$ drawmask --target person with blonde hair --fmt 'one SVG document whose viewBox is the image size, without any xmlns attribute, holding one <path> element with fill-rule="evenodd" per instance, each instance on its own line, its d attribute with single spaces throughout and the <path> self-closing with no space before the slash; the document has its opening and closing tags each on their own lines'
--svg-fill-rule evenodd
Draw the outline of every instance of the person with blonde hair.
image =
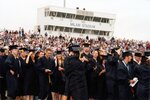
<svg viewBox="0 0 150 100">
<path fill-rule="evenodd" d="M 57 50 L 56 52 L 55 63 L 55 68 L 54 81 L 52 87 L 53 95 L 53 99 L 56 100 L 54 99 L 58 100 L 61 100 L 63 95 L 64 95 L 65 86 L 65 82 L 64 67 L 64 58 L 62 54 L 62 51 L 61 50 Z"/>
<path fill-rule="evenodd" d="M 33 98 L 36 94 L 37 90 L 37 86 L 36 88 L 37 84 L 36 86 L 37 82 L 36 70 L 35 63 L 35 50 L 29 50 L 29 53 L 26 59 L 26 63 L 27 65 L 25 69 L 24 85 L 24 88 L 25 100 L 33 100 Z"/>
</svg>

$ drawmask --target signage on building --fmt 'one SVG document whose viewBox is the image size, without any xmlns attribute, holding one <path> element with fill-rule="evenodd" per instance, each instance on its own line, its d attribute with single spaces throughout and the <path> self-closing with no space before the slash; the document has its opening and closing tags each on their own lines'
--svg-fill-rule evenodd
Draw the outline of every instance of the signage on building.
<svg viewBox="0 0 150 100">
<path fill-rule="evenodd" d="M 93 25 L 82 23 L 83 24 L 80 23 L 76 23 L 72 22 L 71 21 L 70 26 L 76 27 L 87 28 L 95 28 L 95 25 Z"/>
</svg>

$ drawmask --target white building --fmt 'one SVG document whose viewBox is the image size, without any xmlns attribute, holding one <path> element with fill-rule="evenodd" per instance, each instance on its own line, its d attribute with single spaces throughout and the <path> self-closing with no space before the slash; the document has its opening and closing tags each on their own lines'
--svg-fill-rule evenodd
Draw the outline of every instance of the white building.
<svg viewBox="0 0 150 100">
<path fill-rule="evenodd" d="M 84 38 L 87 36 L 90 38 L 104 37 L 107 38 L 107 39 L 112 37 L 114 32 L 115 17 L 117 17 L 113 14 L 103 13 L 98 12 L 86 11 L 85 9 L 81 10 L 79 8 L 73 9 L 64 8 L 60 7 L 51 6 L 47 6 L 47 7 L 40 8 L 38 9 L 37 22 L 37 26 L 40 30 L 40 33 L 43 34 L 48 33 L 48 35 L 60 35 L 60 34 L 64 36 L 79 37 Z"/>
</svg>

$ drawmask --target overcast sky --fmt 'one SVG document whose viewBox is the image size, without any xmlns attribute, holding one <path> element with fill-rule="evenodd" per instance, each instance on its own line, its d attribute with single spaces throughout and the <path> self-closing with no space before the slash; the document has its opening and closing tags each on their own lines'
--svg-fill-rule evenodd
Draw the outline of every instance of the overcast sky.
<svg viewBox="0 0 150 100">
<path fill-rule="evenodd" d="M 117 37 L 142 40 L 150 40 L 150 0 L 66 0 L 66 7 L 69 8 L 74 8 L 78 7 L 82 9 L 82 8 L 86 8 L 86 10 L 94 11 L 111 13 L 116 14 L 115 32 L 114 36 Z M 38 8 L 43 7 L 48 5 L 52 5 L 59 6 L 63 7 L 63 0 L 0 0 L 0 29 L 5 28 L 13 29 L 17 29 L 20 27 L 24 27 L 26 31 L 27 30 L 32 29 L 34 28 L 32 27 L 36 25 L 37 9 Z"/>
</svg>

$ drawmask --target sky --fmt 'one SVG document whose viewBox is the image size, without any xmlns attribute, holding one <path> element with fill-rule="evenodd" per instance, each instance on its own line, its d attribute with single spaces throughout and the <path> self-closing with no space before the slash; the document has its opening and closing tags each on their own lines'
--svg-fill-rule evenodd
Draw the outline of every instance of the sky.
<svg viewBox="0 0 150 100">
<path fill-rule="evenodd" d="M 145 41 L 148 40 L 150 41 L 150 0 L 66 0 L 66 8 L 74 8 L 78 7 L 82 9 L 82 8 L 86 8 L 86 10 L 94 11 L 99 12 L 103 12 L 116 14 L 116 18 L 115 29 L 114 37 L 130 39 L 143 40 Z M 36 25 L 37 17 L 37 8 L 39 8 L 50 5 L 63 7 L 63 0 L 0 0 L 0 29 L 6 28 L 9 29 L 14 29 L 16 30 L 20 28 L 18 27 L 24 27 L 25 30 L 32 30 L 35 25 Z"/>
</svg>

